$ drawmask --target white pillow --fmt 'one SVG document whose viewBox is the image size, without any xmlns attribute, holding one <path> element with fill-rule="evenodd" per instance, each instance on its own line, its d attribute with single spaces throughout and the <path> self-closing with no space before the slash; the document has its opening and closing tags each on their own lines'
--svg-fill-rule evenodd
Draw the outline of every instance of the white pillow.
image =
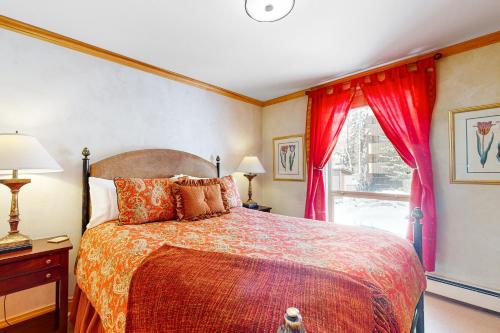
<svg viewBox="0 0 500 333">
<path fill-rule="evenodd" d="M 118 208 L 116 188 L 113 180 L 111 180 L 93 177 L 89 177 L 89 182 L 91 205 L 91 217 L 87 227 L 89 229 L 97 226 L 105 222 L 118 219 L 119 212 Z"/>
<path fill-rule="evenodd" d="M 178 174 L 171 177 L 168 179 L 174 182 L 180 179 L 181 178 L 187 177 L 189 179 L 193 180 L 206 179 L 210 179 L 208 178 L 204 178 L 196 177 L 188 175 L 182 174 Z"/>
<path fill-rule="evenodd" d="M 178 174 L 176 175 L 175 175 L 169 178 L 169 181 L 170 179 L 173 183 L 174 182 L 180 179 L 180 178 L 189 177 L 190 177 L 190 176 L 182 174 Z"/>
</svg>

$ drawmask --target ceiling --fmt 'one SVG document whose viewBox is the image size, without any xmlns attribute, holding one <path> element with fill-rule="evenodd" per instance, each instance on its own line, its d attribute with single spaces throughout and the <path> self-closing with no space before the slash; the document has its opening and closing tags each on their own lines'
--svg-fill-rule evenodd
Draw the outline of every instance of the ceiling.
<svg viewBox="0 0 500 333">
<path fill-rule="evenodd" d="M 257 23 L 245 14 L 244 0 L 95 0 L 78 1 L 58 0 L 0 0 L 0 14 L 128 56 L 259 100 L 267 100 L 315 85 L 346 74 L 466 40 L 500 30 L 500 1 L 496 0 L 313 0 L 296 0 L 295 8 L 288 17 L 276 23 Z"/>
</svg>

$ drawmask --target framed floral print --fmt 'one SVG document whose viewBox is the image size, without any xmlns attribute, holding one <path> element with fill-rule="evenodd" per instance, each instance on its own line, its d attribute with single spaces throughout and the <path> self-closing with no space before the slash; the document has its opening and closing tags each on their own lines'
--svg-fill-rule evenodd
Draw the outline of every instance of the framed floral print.
<svg viewBox="0 0 500 333">
<path fill-rule="evenodd" d="M 296 135 L 292 135 L 281 137 L 277 137 L 273 138 L 273 179 L 279 181 L 305 181 L 305 172 L 304 141 L 304 137 L 301 133 Z"/>
<path fill-rule="evenodd" d="M 500 184 L 500 103 L 492 104 L 453 110 L 449 112 L 450 140 L 450 183 L 456 183 L 485 184 Z"/>
</svg>

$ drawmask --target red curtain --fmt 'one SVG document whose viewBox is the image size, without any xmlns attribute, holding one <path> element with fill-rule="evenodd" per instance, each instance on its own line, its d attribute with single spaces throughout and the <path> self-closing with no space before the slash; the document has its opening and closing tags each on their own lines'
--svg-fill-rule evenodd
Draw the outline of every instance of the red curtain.
<svg viewBox="0 0 500 333">
<path fill-rule="evenodd" d="M 318 220 L 326 220 L 326 207 L 325 189 L 322 170 L 327 163 L 332 153 L 352 102 L 355 90 L 353 86 L 345 90 L 342 84 L 336 86 L 319 89 L 311 92 L 309 95 L 311 106 L 310 115 L 308 172 L 305 217 Z"/>
<path fill-rule="evenodd" d="M 429 142 L 431 118 L 436 96 L 435 77 L 435 65 L 433 57 L 417 62 L 415 70 L 411 70 L 405 65 L 385 71 L 384 79 L 376 74 L 364 78 L 359 81 L 360 86 L 367 101 L 374 113 L 383 130 L 405 163 L 414 169 L 412 177 L 410 208 L 421 207 L 424 215 L 423 223 L 423 257 L 424 265 L 427 271 L 434 271 L 435 263 L 435 255 L 436 219 L 433 184 L 432 162 Z"/>
</svg>

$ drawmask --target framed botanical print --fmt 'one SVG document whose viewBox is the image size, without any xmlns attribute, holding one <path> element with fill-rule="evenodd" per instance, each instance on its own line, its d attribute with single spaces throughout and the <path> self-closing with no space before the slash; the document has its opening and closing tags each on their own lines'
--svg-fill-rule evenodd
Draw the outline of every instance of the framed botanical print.
<svg viewBox="0 0 500 333">
<path fill-rule="evenodd" d="M 450 140 L 450 183 L 456 183 L 487 184 L 500 184 L 500 103 L 492 104 L 453 110 L 449 112 Z"/>
<path fill-rule="evenodd" d="M 273 179 L 279 181 L 305 181 L 305 170 L 304 141 L 304 137 L 302 134 L 293 135 L 273 138 Z"/>
</svg>

